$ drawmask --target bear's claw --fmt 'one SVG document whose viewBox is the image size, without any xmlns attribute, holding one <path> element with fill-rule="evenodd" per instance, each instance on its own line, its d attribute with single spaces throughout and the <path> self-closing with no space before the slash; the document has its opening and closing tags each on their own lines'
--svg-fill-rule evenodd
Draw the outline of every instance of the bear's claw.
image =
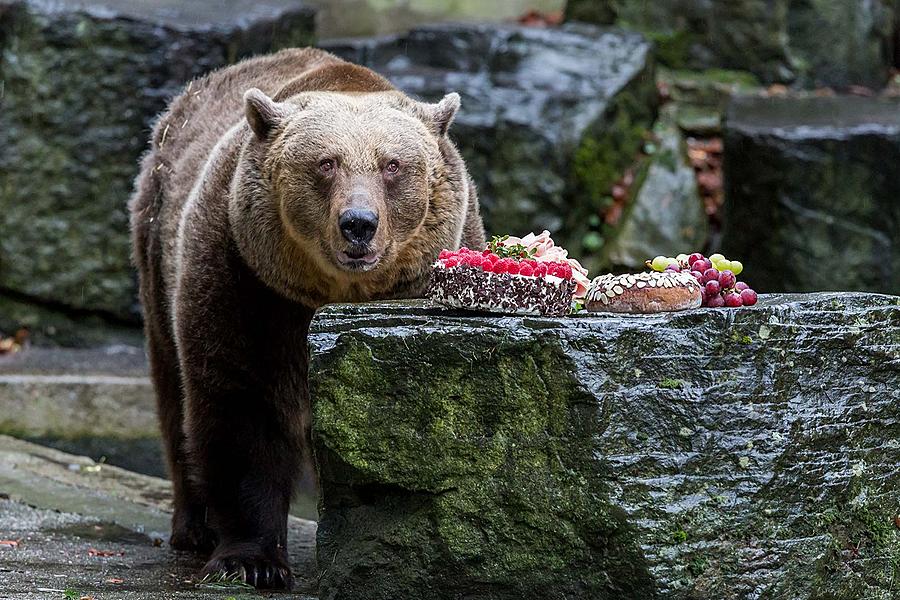
<svg viewBox="0 0 900 600">
<path fill-rule="evenodd" d="M 293 577 L 287 558 L 287 554 L 282 548 L 267 553 L 256 543 L 239 543 L 237 544 L 220 544 L 199 575 L 205 580 L 227 579 L 236 578 L 256 588 L 290 590 L 293 583 Z"/>
</svg>

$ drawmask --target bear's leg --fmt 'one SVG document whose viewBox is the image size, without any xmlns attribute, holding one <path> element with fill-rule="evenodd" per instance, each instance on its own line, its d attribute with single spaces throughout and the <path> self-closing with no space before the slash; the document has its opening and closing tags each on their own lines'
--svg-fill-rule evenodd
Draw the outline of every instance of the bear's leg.
<svg viewBox="0 0 900 600">
<path fill-rule="evenodd" d="M 301 421 L 298 397 L 286 398 L 280 403 L 261 397 L 258 390 L 237 391 L 233 388 L 207 397 L 190 396 L 191 412 L 190 439 L 191 453 L 201 468 L 201 476 L 209 506 L 209 519 L 219 538 L 219 543 L 202 572 L 202 576 L 226 575 L 239 577 L 256 588 L 291 588 L 292 577 L 287 550 L 287 519 L 291 496 L 296 481 L 302 455 L 301 440 L 297 427 Z"/>
<path fill-rule="evenodd" d="M 161 224 L 159 217 L 161 190 L 155 167 L 159 163 L 152 153 L 144 157 L 142 173 L 137 183 L 137 192 L 130 202 L 134 257 L 139 274 L 141 302 L 144 308 L 144 319 L 151 378 L 156 392 L 157 409 L 169 472 L 173 485 L 174 509 L 170 544 L 178 550 L 211 551 L 215 544 L 214 534 L 205 521 L 205 509 L 194 488 L 190 484 L 186 465 L 182 384 L 168 306 L 168 293 L 162 271 L 163 251 Z"/>
<path fill-rule="evenodd" d="M 148 351 L 151 375 L 156 392 L 158 414 L 169 472 L 173 487 L 173 503 L 174 507 L 170 545 L 175 549 L 210 553 L 216 543 L 214 531 L 206 524 L 206 509 L 197 492 L 195 484 L 191 482 L 185 445 L 183 403 L 180 372 L 177 363 L 175 346 L 171 339 L 152 324 L 148 322 Z"/>
</svg>

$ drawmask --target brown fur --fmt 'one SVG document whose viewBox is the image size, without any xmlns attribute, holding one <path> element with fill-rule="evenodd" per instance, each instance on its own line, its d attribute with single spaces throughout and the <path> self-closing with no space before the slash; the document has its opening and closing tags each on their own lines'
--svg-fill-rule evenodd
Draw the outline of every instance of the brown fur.
<svg viewBox="0 0 900 600">
<path fill-rule="evenodd" d="M 445 136 L 459 102 L 455 94 L 434 105 L 412 101 L 375 73 L 314 49 L 293 49 L 243 62 L 192 82 L 157 122 L 131 204 L 135 261 L 139 271 L 151 367 L 175 495 L 171 544 L 178 548 L 214 550 L 204 573 L 236 572 L 258 587 L 290 587 L 291 575 L 285 549 L 288 504 L 299 466 L 309 455 L 306 335 L 314 309 L 325 303 L 420 295 L 432 261 L 442 247 L 479 246 L 485 242 L 474 187 L 455 148 Z M 378 226 L 369 243 L 351 242 L 338 223 L 345 210 L 363 208 L 378 216 Z"/>
</svg>

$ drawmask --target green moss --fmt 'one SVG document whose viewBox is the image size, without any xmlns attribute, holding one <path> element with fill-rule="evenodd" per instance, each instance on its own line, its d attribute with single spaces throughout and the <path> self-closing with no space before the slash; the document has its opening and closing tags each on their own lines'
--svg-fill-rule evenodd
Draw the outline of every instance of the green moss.
<svg viewBox="0 0 900 600">
<path fill-rule="evenodd" d="M 612 507 L 602 478 L 582 458 L 593 451 L 586 431 L 594 426 L 596 415 L 584 412 L 586 398 L 567 376 L 567 358 L 549 341 L 532 340 L 484 346 L 470 339 L 430 341 L 426 335 L 403 343 L 402 352 L 424 353 L 426 346 L 438 367 L 428 372 L 404 373 L 402 364 L 394 364 L 390 382 L 382 379 L 366 335 L 345 335 L 328 369 L 317 371 L 313 425 L 322 477 L 354 481 L 356 486 L 391 486 L 387 497 L 372 498 L 362 490 L 342 497 L 327 497 L 319 534 L 327 540 L 358 521 L 392 543 L 388 553 L 398 565 L 393 581 L 415 580 L 420 568 L 451 587 L 465 573 L 465 579 L 525 592 L 532 587 L 550 585 L 559 590 L 589 590 L 592 598 L 610 597 L 609 581 L 626 581 L 637 591 L 649 581 L 639 549 L 621 514 Z M 326 589 L 359 565 L 340 565 L 324 583 Z M 385 556 L 386 548 L 364 550 L 370 555 Z M 341 520 L 328 519 L 335 510 L 343 511 Z M 431 554 L 421 555 L 422 547 L 431 548 Z M 327 542 L 320 551 L 330 557 Z"/>
<path fill-rule="evenodd" d="M 693 45 L 702 40 L 699 36 L 687 30 L 667 31 L 660 31 L 647 30 L 642 31 L 654 44 L 656 58 L 661 64 L 672 68 L 682 69 L 690 65 L 690 52 Z"/>
<path fill-rule="evenodd" d="M 659 387 L 666 389 L 679 389 L 685 386 L 685 381 L 678 379 L 664 378 L 658 383 Z"/>
</svg>

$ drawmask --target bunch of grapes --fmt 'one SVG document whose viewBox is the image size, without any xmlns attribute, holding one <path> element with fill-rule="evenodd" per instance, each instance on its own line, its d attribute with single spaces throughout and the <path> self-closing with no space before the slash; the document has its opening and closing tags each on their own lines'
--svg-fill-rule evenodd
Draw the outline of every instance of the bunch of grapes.
<svg viewBox="0 0 900 600">
<path fill-rule="evenodd" d="M 745 283 L 737 280 L 737 276 L 744 270 L 741 262 L 727 260 L 722 254 L 713 254 L 708 258 L 700 253 L 694 253 L 690 255 L 680 254 L 674 258 L 658 256 L 651 261 L 647 261 L 647 266 L 658 272 L 671 271 L 676 272 L 689 271 L 700 284 L 704 306 L 716 308 L 725 306 L 729 307 L 752 306 L 758 301 L 757 293 Z"/>
</svg>

